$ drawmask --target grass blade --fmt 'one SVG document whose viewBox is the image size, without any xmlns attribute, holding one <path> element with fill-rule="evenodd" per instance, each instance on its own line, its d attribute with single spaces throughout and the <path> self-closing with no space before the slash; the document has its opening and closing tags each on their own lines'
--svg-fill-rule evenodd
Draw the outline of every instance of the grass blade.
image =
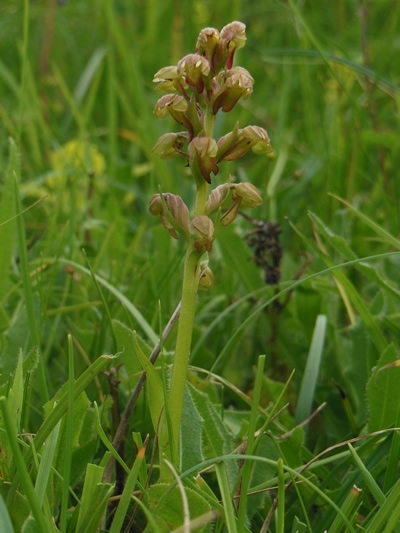
<svg viewBox="0 0 400 533">
<path fill-rule="evenodd" d="M 343 514 L 347 517 L 349 521 L 353 522 L 355 512 L 357 508 L 361 503 L 360 498 L 362 491 L 355 486 L 353 486 L 347 496 L 345 500 L 341 506 L 341 510 Z M 344 525 L 342 516 L 338 515 L 335 518 L 335 519 L 329 529 L 329 533 L 340 533 L 345 530 L 343 529 Z"/>
<path fill-rule="evenodd" d="M 368 488 L 379 506 L 383 505 L 386 499 L 384 494 L 379 487 L 377 483 L 372 475 L 365 466 L 353 446 L 349 442 L 348 446 L 354 461 L 356 464 L 360 473 L 361 473 L 364 480 Z"/>
<path fill-rule="evenodd" d="M 317 318 L 309 351 L 298 400 L 296 411 L 295 422 L 299 424 L 310 416 L 311 412 L 313 399 L 319 372 L 323 351 L 327 321 L 326 315 L 319 315 Z"/>
<path fill-rule="evenodd" d="M 37 495 L 34 488 L 31 478 L 26 466 L 17 438 L 17 434 L 15 422 L 10 413 L 8 407 L 6 397 L 0 397 L 0 407 L 3 417 L 3 423 L 9 439 L 9 443 L 19 476 L 21 486 L 26 497 L 29 502 L 32 515 L 36 521 L 40 531 L 53 532 L 54 528 L 51 518 L 44 514 Z"/>
<path fill-rule="evenodd" d="M 395 526 L 398 526 L 398 523 L 400 515 L 400 508 L 399 504 L 400 498 L 400 480 L 398 480 L 388 496 L 385 502 L 376 513 L 374 511 L 373 517 L 369 525 L 366 529 L 366 533 L 382 533 L 380 532 L 389 533 L 395 531 Z"/>
<path fill-rule="evenodd" d="M 336 195 L 331 194 L 332 197 L 338 200 L 342 203 L 355 215 L 378 235 L 382 238 L 382 240 L 395 249 L 400 250 L 400 241 L 394 237 L 386 230 L 379 225 L 373 220 L 369 217 L 357 209 L 353 207 L 350 203 Z"/>
<path fill-rule="evenodd" d="M 216 462 L 215 467 L 216 472 L 219 486 L 221 493 L 223 503 L 225 520 L 228 533 L 237 533 L 236 521 L 235 516 L 235 512 L 230 492 L 228 479 L 226 470 L 224 462 Z"/>
<path fill-rule="evenodd" d="M 258 360 L 255 383 L 252 402 L 252 406 L 247 434 L 247 439 L 246 454 L 252 454 L 254 451 L 254 444 L 256 431 L 256 427 L 259 409 L 262 385 L 264 375 L 265 355 L 261 355 Z M 238 521 L 237 526 L 239 530 L 242 530 L 246 522 L 247 494 L 250 482 L 253 463 L 246 461 L 243 466 L 241 476 L 241 483 L 240 498 L 238 514 Z"/>
<path fill-rule="evenodd" d="M 122 527 L 129 504 L 131 500 L 131 496 L 136 484 L 140 469 L 143 463 L 145 456 L 147 441 L 145 441 L 139 450 L 132 468 L 126 480 L 124 489 L 121 496 L 115 515 L 110 528 L 110 533 L 118 533 L 122 531 Z"/>
<path fill-rule="evenodd" d="M 147 336 L 150 342 L 155 345 L 158 341 L 158 336 L 151 327 L 137 308 L 131 302 L 131 301 L 116 288 L 99 275 L 95 274 L 98 283 L 104 287 L 118 299 L 130 313 Z M 90 270 L 77 263 L 60 257 L 59 262 L 70 265 L 75 269 L 86 275 L 91 276 Z"/>
</svg>

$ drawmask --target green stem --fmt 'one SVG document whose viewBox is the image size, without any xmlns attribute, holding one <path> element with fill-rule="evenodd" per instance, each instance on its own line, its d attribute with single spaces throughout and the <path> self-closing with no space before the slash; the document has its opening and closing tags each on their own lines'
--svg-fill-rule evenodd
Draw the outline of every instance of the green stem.
<svg viewBox="0 0 400 533">
<path fill-rule="evenodd" d="M 196 202 L 194 216 L 204 215 L 205 210 L 205 206 L 208 196 L 208 184 L 201 175 L 198 180 L 196 176 L 197 193 L 196 198 Z"/>
<path fill-rule="evenodd" d="M 160 477 L 161 481 L 167 481 L 171 476 L 171 472 L 164 461 L 164 457 L 171 460 L 174 465 L 179 468 L 180 446 L 180 434 L 184 401 L 184 396 L 190 353 L 195 314 L 196 296 L 198 288 L 199 272 L 199 261 L 202 254 L 196 251 L 193 246 L 193 242 L 189 242 L 185 258 L 182 289 L 181 312 L 178 327 L 175 355 L 172 371 L 168 404 L 159 428 Z M 204 179 L 196 165 L 191 165 L 192 173 L 196 183 L 197 190 L 194 216 L 204 215 L 208 194 L 208 184 Z M 212 138 L 215 118 L 211 111 L 207 110 L 204 117 L 204 134 Z"/>
<path fill-rule="evenodd" d="M 204 179 L 204 178 L 199 171 L 197 165 L 191 165 L 191 170 L 196 182 L 197 192 L 196 197 L 195 216 L 203 215 L 205 212 L 205 206 L 208 196 L 208 183 Z M 203 127 L 204 125 L 204 133 L 206 136 L 213 137 L 215 121 L 215 117 L 210 109 L 207 109 L 204 114 Z"/>
<path fill-rule="evenodd" d="M 179 440 L 184 398 L 184 393 L 187 376 L 194 321 L 196 297 L 198 285 L 198 265 L 200 254 L 189 245 L 185 259 L 182 290 L 182 295 L 181 312 L 178 327 L 175 356 L 172 372 L 168 407 L 171 418 L 171 445 L 170 447 L 173 464 L 178 465 L 179 449 Z"/>
<path fill-rule="evenodd" d="M 204 127 L 204 133 L 206 136 L 213 137 L 215 121 L 215 116 L 212 112 L 211 109 L 207 109 L 205 113 L 204 114 L 204 123 L 203 121 Z"/>
</svg>

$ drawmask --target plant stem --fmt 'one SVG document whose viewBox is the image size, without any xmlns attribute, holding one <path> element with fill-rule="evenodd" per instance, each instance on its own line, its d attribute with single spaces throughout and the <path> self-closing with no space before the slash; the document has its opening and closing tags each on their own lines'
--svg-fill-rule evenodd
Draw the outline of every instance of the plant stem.
<svg viewBox="0 0 400 533">
<path fill-rule="evenodd" d="M 160 425 L 159 432 L 160 480 L 166 481 L 171 475 L 171 471 L 166 465 L 164 458 L 170 459 L 175 466 L 179 468 L 180 446 L 180 436 L 185 390 L 191 345 L 199 277 L 199 261 L 202 254 L 194 249 L 193 242 L 189 242 L 185 258 L 182 289 L 181 312 L 178 327 L 174 361 L 172 371 L 169 396 L 165 416 Z M 197 189 L 194 216 L 204 215 L 208 194 L 208 184 L 198 169 L 197 165 L 191 165 L 192 174 L 195 179 Z M 210 111 L 205 113 L 204 128 L 206 135 L 212 136 L 215 118 Z"/>
<path fill-rule="evenodd" d="M 205 210 L 205 205 L 207 200 L 208 194 L 208 184 L 201 175 L 200 179 L 196 179 L 197 188 L 196 201 L 195 210 L 194 215 L 196 216 L 204 214 Z"/>
<path fill-rule="evenodd" d="M 175 356 L 172 372 L 168 407 L 171 418 L 171 445 L 170 447 L 173 464 L 178 465 L 179 449 L 179 440 L 184 398 L 184 393 L 187 376 L 195 312 L 195 307 L 198 284 L 198 266 L 200 254 L 189 244 L 185 259 L 183 278 L 181 312 L 178 327 Z"/>
</svg>

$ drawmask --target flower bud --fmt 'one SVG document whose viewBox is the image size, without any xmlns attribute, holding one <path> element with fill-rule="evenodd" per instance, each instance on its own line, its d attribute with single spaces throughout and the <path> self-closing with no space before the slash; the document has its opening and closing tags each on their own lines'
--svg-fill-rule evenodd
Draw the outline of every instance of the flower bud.
<svg viewBox="0 0 400 533">
<path fill-rule="evenodd" d="M 194 246 L 196 250 L 200 252 L 204 247 L 206 251 L 210 252 L 212 248 L 212 244 L 214 239 L 214 227 L 213 223 L 210 218 L 205 215 L 199 215 L 192 220 L 189 225 L 189 230 L 190 234 L 194 241 Z"/>
<path fill-rule="evenodd" d="M 231 184 L 225 183 L 218 186 L 212 190 L 206 202 L 205 207 L 205 211 L 207 215 L 211 214 L 220 207 L 227 198 L 229 194 L 231 188 Z"/>
<path fill-rule="evenodd" d="M 235 200 L 238 198 L 242 199 L 241 207 L 257 207 L 261 205 L 263 201 L 256 187 L 248 182 L 241 182 L 236 185 L 232 194 L 232 199 Z"/>
<path fill-rule="evenodd" d="M 201 271 L 199 281 L 199 289 L 202 290 L 207 290 L 213 287 L 214 283 L 214 276 L 212 270 L 207 266 Z"/>
<path fill-rule="evenodd" d="M 189 163 L 191 167 L 195 165 L 205 180 L 209 183 L 211 183 L 211 179 L 210 175 L 212 171 L 215 175 L 219 172 L 219 168 L 215 161 L 215 157 L 218 150 L 216 141 L 210 137 L 202 136 L 204 137 L 194 137 L 188 147 Z"/>
<path fill-rule="evenodd" d="M 153 195 L 150 200 L 149 207 L 150 214 L 160 217 L 162 223 L 173 237 L 177 239 L 178 237 L 178 232 L 187 236 L 189 232 L 189 212 L 187 207 L 180 196 L 168 193 Z"/>
<path fill-rule="evenodd" d="M 163 203 L 160 194 L 155 194 L 150 198 L 149 205 L 149 210 L 151 214 L 155 216 L 159 216 L 162 214 L 163 210 Z"/>
<path fill-rule="evenodd" d="M 167 192 L 164 196 L 166 205 L 172 218 L 176 223 L 178 227 L 177 229 L 183 233 L 188 234 L 189 228 L 189 212 L 188 208 L 179 195 L 175 195 Z"/>
<path fill-rule="evenodd" d="M 167 133 L 161 136 L 153 148 L 152 151 L 163 159 L 167 159 L 172 158 L 180 154 L 184 155 L 183 150 L 184 145 L 188 138 L 187 132 L 181 132 L 177 133 Z"/>
<path fill-rule="evenodd" d="M 203 92 L 205 84 L 210 72 L 210 65 L 208 60 L 204 57 L 198 54 L 188 54 L 179 61 L 177 68 L 179 73 L 184 76 L 187 84 L 195 88 L 200 95 Z"/>
<path fill-rule="evenodd" d="M 227 112 L 231 111 L 240 98 L 246 99 L 251 95 L 253 88 L 254 80 L 248 71 L 241 67 L 235 67 L 230 70 L 221 72 L 217 75 L 216 80 L 220 86 L 220 88 L 215 97 L 213 105 L 213 115 L 217 114 L 218 110 L 222 108 L 222 111 Z"/>
</svg>

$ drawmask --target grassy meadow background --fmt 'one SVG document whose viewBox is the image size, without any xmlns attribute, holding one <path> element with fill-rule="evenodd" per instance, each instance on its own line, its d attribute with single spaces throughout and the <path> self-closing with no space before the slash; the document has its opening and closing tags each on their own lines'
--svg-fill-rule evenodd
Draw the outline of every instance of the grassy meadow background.
<svg viewBox="0 0 400 533">
<path fill-rule="evenodd" d="M 298 1 L 78 0 L 4 1 L 0 5 L 0 384 L 2 415 L 0 422 L 0 513 L 5 531 L 143 531 L 164 531 L 163 525 L 152 523 L 146 511 L 153 507 L 146 488 L 157 478 L 150 470 L 155 433 L 149 413 L 150 391 L 145 387 L 132 414 L 122 456 L 130 470 L 147 433 L 151 438 L 133 490 L 140 503 L 131 502 L 112 527 L 116 503 L 108 505 L 114 489 L 102 478 L 108 445 L 142 369 L 135 355 L 131 331 L 136 330 L 144 352 L 148 355 L 180 300 L 183 242 L 173 240 L 148 210 L 148 199 L 160 189 L 181 195 L 189 205 L 195 195 L 181 159 L 163 161 L 151 153 L 159 136 L 175 127 L 171 121 L 154 118 L 154 72 L 193 51 L 199 30 L 209 25 L 219 29 L 234 19 L 247 25 L 247 45 L 236 53 L 235 63 L 246 68 L 256 80 L 252 96 L 216 121 L 219 137 L 236 125 L 258 124 L 268 131 L 274 151 L 271 157 L 248 155 L 239 161 L 224 164 L 214 186 L 230 176 L 256 184 L 265 202 L 249 216 L 280 224 L 281 278 L 278 286 L 265 284 L 265 273 L 255 265 L 245 236 L 255 228 L 244 216 L 220 233 L 209 259 L 216 285 L 198 296 L 191 364 L 204 370 L 191 379 L 221 418 L 215 450 L 200 432 L 197 458 L 205 460 L 229 453 L 246 440 L 253 397 L 260 405 L 256 427 L 269 435 L 252 453 L 277 462 L 252 476 L 247 488 L 261 491 L 247 501 L 246 516 L 228 505 L 220 475 L 205 474 L 216 496 L 207 503 L 219 513 L 196 530 L 233 531 L 355 531 L 358 526 L 371 533 L 400 531 L 398 504 L 400 443 L 398 432 L 388 431 L 335 447 L 350 439 L 400 426 L 399 348 L 400 332 L 400 154 L 399 131 L 400 77 L 400 3 L 393 1 Z M 315 469 L 304 473 L 330 500 L 280 468 L 280 458 L 295 471 L 332 446 Z M 81 492 L 88 463 L 95 470 L 93 491 Z M 163 359 L 169 363 L 174 347 L 174 330 L 163 345 Z M 83 512 L 82 499 L 100 507 L 97 521 Z M 259 357 L 266 356 L 258 393 L 255 384 Z M 51 411 L 62 399 L 70 406 L 51 418 Z M 321 410 L 302 428 L 296 427 L 321 405 Z M 197 384 L 212 371 L 214 386 Z M 43 441 L 51 451 L 44 467 Z M 351 486 L 362 488 L 353 503 Z M 104 354 L 120 355 L 101 363 Z M 118 385 L 106 372 L 116 371 Z M 231 496 L 238 487 L 231 479 Z"/>
</svg>

